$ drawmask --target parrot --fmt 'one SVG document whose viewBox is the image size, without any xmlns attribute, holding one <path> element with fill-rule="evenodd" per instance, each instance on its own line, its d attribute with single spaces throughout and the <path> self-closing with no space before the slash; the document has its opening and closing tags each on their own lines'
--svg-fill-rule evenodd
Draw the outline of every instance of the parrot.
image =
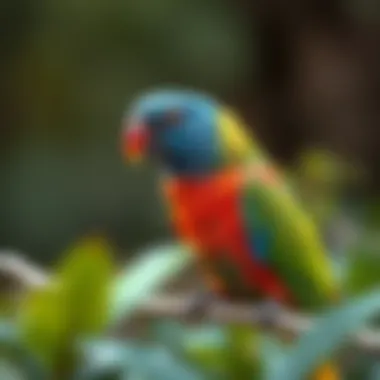
<svg viewBox="0 0 380 380">
<path fill-rule="evenodd" d="M 213 293 L 232 300 L 244 300 L 269 299 L 280 305 L 298 310 L 314 312 L 333 306 L 340 300 L 340 289 L 317 229 L 292 190 L 282 172 L 260 145 L 257 139 L 234 110 L 210 95 L 193 90 L 183 89 L 155 89 L 141 94 L 131 105 L 124 116 L 122 124 L 122 153 L 126 160 L 137 163 L 146 159 L 156 164 L 159 171 L 160 187 L 167 205 L 174 230 L 179 239 L 192 247 L 208 285 Z M 325 368 L 321 373 L 331 372 Z"/>
</svg>

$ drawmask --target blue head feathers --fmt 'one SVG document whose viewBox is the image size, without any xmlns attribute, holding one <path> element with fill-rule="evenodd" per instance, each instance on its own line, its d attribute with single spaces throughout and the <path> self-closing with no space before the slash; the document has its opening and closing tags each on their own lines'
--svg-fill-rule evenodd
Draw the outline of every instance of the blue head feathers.
<svg viewBox="0 0 380 380">
<path fill-rule="evenodd" d="M 158 159 L 165 169 L 177 175 L 191 175 L 204 174 L 214 170 L 220 164 L 220 153 L 217 130 L 217 117 L 219 105 L 215 100 L 204 94 L 182 90 L 156 90 L 143 95 L 133 104 L 127 116 L 129 121 L 127 129 L 134 132 L 129 134 L 127 145 L 140 149 L 144 146 L 145 153 L 152 155 Z M 140 143 L 137 143 L 137 135 L 140 135 Z M 141 136 L 142 133 L 146 136 L 143 140 Z"/>
</svg>

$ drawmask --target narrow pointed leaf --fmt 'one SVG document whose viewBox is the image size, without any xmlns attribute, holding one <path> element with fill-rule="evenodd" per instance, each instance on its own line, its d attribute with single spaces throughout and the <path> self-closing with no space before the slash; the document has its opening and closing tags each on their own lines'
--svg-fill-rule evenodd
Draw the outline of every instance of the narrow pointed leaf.
<svg viewBox="0 0 380 380">
<path fill-rule="evenodd" d="M 291 348 L 283 363 L 279 366 L 277 371 L 267 380 L 302 380 L 325 361 L 329 359 L 334 352 L 341 346 L 345 339 L 362 327 L 380 311 L 380 290 L 378 289 L 361 298 L 356 299 L 341 307 L 330 312 L 316 321 L 315 326 L 308 332 L 301 336 L 294 348 Z"/>
<path fill-rule="evenodd" d="M 245 326 L 231 325 L 226 328 L 227 340 L 227 345 L 223 356 L 226 363 L 228 363 L 227 368 L 228 378 L 232 379 L 236 378 L 258 380 L 262 378 L 262 362 L 259 354 L 260 336 L 259 331 L 250 326 L 249 327 Z"/>
<path fill-rule="evenodd" d="M 258 348 L 263 365 L 263 374 L 265 371 L 265 378 L 271 379 L 271 376 L 276 373 L 278 367 L 283 361 L 286 355 L 288 347 L 282 342 L 278 339 L 272 336 L 268 337 L 266 336 L 262 336 L 260 342 L 260 344 Z"/>
<path fill-rule="evenodd" d="M 380 285 L 380 235 L 378 230 L 369 230 L 365 232 L 360 240 L 348 256 L 346 270 L 347 272 L 345 278 L 345 288 L 349 295 L 357 295 L 364 294 L 369 291 Z"/>
<path fill-rule="evenodd" d="M 126 269 L 115 281 L 111 296 L 111 303 L 110 324 L 115 324 L 128 317 L 150 296 L 156 293 L 162 286 L 166 284 L 183 270 L 190 265 L 193 257 L 187 248 L 179 245 L 170 245 L 150 249 L 137 255 L 137 259 L 128 265 Z"/>
<path fill-rule="evenodd" d="M 4 320 L 0 320 L 0 357 L 3 363 L 0 363 L 4 370 L 9 367 L 12 372 L 12 367 L 17 367 L 18 372 L 24 376 L 21 378 L 45 380 L 47 377 L 47 373 L 43 369 L 40 362 L 38 362 L 36 357 L 29 351 L 24 346 L 20 336 L 19 332 L 14 324 Z M 1 372 L 0 377 L 2 380 L 6 380 L 6 378 Z"/>
<path fill-rule="evenodd" d="M 6 347 L 4 346 L 11 347 L 18 346 L 19 342 L 19 338 L 15 325 L 10 322 L 6 320 L 0 320 L 0 347 Z"/>
<path fill-rule="evenodd" d="M 72 334 L 81 335 L 89 335 L 99 333 L 105 325 L 108 317 L 107 313 L 108 307 L 110 286 L 114 270 L 113 269 L 112 256 L 111 249 L 105 240 L 98 238 L 88 238 L 76 245 L 65 255 L 65 259 L 58 271 L 58 280 L 61 284 L 66 297 L 69 321 Z"/>
<path fill-rule="evenodd" d="M 87 379 L 98 379 L 97 374 L 113 370 L 117 370 L 129 379 L 131 374 L 135 374 L 144 379 L 171 380 L 169 379 L 197 380 L 201 379 L 191 367 L 174 356 L 166 347 L 157 345 L 146 345 L 131 341 L 127 341 L 122 344 L 116 341 L 100 341 L 88 342 L 82 346 L 85 352 L 85 360 L 86 366 L 85 371 L 80 371 L 91 376 Z M 84 378 L 78 376 L 78 380 Z"/>
<path fill-rule="evenodd" d="M 66 300 L 62 292 L 60 287 L 51 285 L 45 288 L 37 290 L 27 296 L 20 308 L 19 324 L 22 337 L 28 348 L 32 351 L 50 368 L 56 363 L 61 352 L 67 348 L 68 343 L 67 339 L 68 335 Z"/>
</svg>

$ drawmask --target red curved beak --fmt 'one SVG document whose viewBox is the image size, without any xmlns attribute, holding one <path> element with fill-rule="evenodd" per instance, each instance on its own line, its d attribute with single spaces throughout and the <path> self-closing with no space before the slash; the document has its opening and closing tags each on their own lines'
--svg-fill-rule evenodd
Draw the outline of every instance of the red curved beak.
<svg viewBox="0 0 380 380">
<path fill-rule="evenodd" d="M 145 155 L 149 145 L 149 135 L 146 126 L 142 124 L 132 124 L 126 128 L 122 138 L 123 142 L 122 151 L 123 149 L 123 154 L 127 160 L 135 162 L 137 161 L 141 161 Z"/>
</svg>

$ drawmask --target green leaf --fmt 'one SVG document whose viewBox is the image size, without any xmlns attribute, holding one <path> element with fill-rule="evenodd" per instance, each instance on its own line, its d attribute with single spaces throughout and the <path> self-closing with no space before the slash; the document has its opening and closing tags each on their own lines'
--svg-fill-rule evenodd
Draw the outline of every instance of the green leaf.
<svg viewBox="0 0 380 380">
<path fill-rule="evenodd" d="M 223 329 L 212 325 L 188 326 L 176 321 L 158 321 L 155 325 L 153 339 L 159 342 L 171 351 L 176 359 L 181 362 L 187 363 L 200 372 L 205 375 L 207 379 L 220 378 L 221 374 L 220 370 L 223 365 L 220 360 L 225 344 L 225 335 Z"/>
<path fill-rule="evenodd" d="M 260 356 L 263 363 L 263 370 L 264 378 L 271 378 L 272 374 L 276 371 L 278 367 L 284 359 L 288 348 L 290 344 L 286 344 L 274 335 L 272 336 L 262 336 L 260 342 L 259 348 L 260 352 Z"/>
<path fill-rule="evenodd" d="M 63 291 L 67 302 L 67 310 L 71 333 L 77 335 L 91 335 L 100 333 L 105 326 L 107 321 L 107 312 L 109 304 L 109 296 L 110 286 L 114 270 L 112 260 L 111 249 L 105 240 L 98 238 L 87 238 L 82 241 L 69 250 L 58 272 L 58 281 L 61 282 Z"/>
<path fill-rule="evenodd" d="M 25 380 L 25 377 L 22 371 L 16 365 L 16 364 L 4 358 L 0 357 L 0 378 L 3 380 Z"/>
<path fill-rule="evenodd" d="M 376 372 L 376 368 L 379 363 L 378 358 L 374 355 L 369 355 L 368 352 L 362 351 L 358 351 L 353 355 L 349 357 L 349 361 L 343 359 L 344 361 L 344 366 L 342 375 L 344 380 L 379 380 L 380 378 L 373 377 Z"/>
<path fill-rule="evenodd" d="M 9 317 L 15 314 L 16 309 L 17 311 L 17 306 L 18 304 L 17 299 L 18 298 L 13 295 L 9 294 L 0 293 L 0 317 Z"/>
<path fill-rule="evenodd" d="M 379 230 L 380 226 L 380 200 L 377 198 L 373 199 L 370 199 L 366 204 L 365 216 L 365 220 L 366 226 L 370 228 Z"/>
<path fill-rule="evenodd" d="M 199 380 L 203 379 L 203 376 L 192 368 L 192 367 L 175 356 L 164 346 L 153 345 L 149 347 L 139 347 L 134 356 L 133 368 L 147 379 L 168 380 L 175 380 L 179 379 L 188 380 Z"/>
<path fill-rule="evenodd" d="M 261 351 L 261 334 L 250 326 L 230 326 L 224 327 L 210 326 L 206 326 L 202 328 L 189 329 L 184 332 L 182 339 L 189 361 L 208 374 L 211 378 L 220 379 L 261 379 L 263 372 L 263 355 Z"/>
<path fill-rule="evenodd" d="M 189 362 L 192 363 L 203 370 L 205 373 L 209 373 L 218 378 L 226 375 L 226 371 L 225 364 L 227 364 L 223 361 L 224 347 L 222 346 L 199 346 L 197 347 L 193 347 L 188 349 L 187 354 Z"/>
<path fill-rule="evenodd" d="M 349 255 L 347 261 L 347 265 L 345 279 L 345 289 L 349 295 L 359 295 L 369 291 L 380 285 L 380 240 L 378 231 L 369 231 L 364 234 L 357 245 Z"/>
<path fill-rule="evenodd" d="M 237 378 L 242 379 L 262 379 L 262 364 L 259 353 L 258 347 L 260 343 L 258 331 L 252 327 L 233 325 L 227 327 L 226 334 L 227 332 L 227 344 L 224 356 L 224 361 L 229 364 L 227 366 L 228 378 L 232 380 Z"/>
<path fill-rule="evenodd" d="M 372 369 L 371 367 L 371 371 L 370 375 L 368 379 L 371 380 L 379 380 L 380 378 L 380 363 L 376 362 L 378 363 L 374 363 Z"/>
<path fill-rule="evenodd" d="M 19 332 L 14 324 L 4 320 L 0 320 L 0 353 L 1 361 L 0 366 L 5 370 L 9 368 L 12 373 L 17 367 L 17 373 L 22 374 L 23 378 L 45 380 L 47 376 L 40 363 L 38 362 L 36 357 L 23 346 Z M 0 378 L 5 380 L 6 378 L 2 372 Z"/>
<path fill-rule="evenodd" d="M 162 286 L 166 284 L 183 270 L 190 265 L 193 259 L 193 255 L 186 247 L 178 245 L 166 245 L 154 248 L 137 255 L 138 258 L 128 265 L 128 267 L 115 281 L 111 296 L 110 323 L 112 325 L 116 324 L 130 316 L 148 297 L 156 293 Z"/>
<path fill-rule="evenodd" d="M 156 323 L 155 330 L 154 339 L 169 348 L 180 359 L 186 361 L 194 367 L 201 369 L 203 373 L 207 373 L 209 377 L 213 375 L 220 375 L 223 364 L 220 359 L 226 342 L 224 330 L 218 326 L 210 325 L 192 326 L 190 327 L 175 321 L 165 321 Z"/>
<path fill-rule="evenodd" d="M 81 342 L 80 347 L 82 354 L 83 354 L 81 364 L 77 370 L 74 377 L 75 380 L 122 380 L 127 378 L 128 369 L 133 360 L 133 353 L 129 345 L 116 340 L 111 339 L 109 340 L 90 340 Z"/>
<path fill-rule="evenodd" d="M 377 290 L 361 298 L 356 299 L 343 306 L 328 313 L 317 320 L 315 326 L 301 337 L 294 347 L 290 348 L 283 362 L 271 376 L 267 380 L 303 380 L 306 376 L 310 374 L 320 365 L 330 358 L 343 342 L 349 336 L 367 323 L 380 310 L 380 289 Z"/>
<path fill-rule="evenodd" d="M 27 345 L 36 353 L 50 370 L 56 370 L 62 366 L 69 368 L 75 364 L 75 342 L 80 337 L 99 333 L 106 324 L 109 289 L 112 272 L 112 268 L 108 245 L 101 239 L 95 238 L 93 239 L 85 239 L 68 252 L 58 271 L 46 286 L 31 293 L 27 297 L 20 310 L 20 325 L 22 333 Z"/>
<path fill-rule="evenodd" d="M 68 330 L 66 300 L 60 287 L 51 285 L 35 291 L 29 294 L 21 305 L 20 310 L 19 324 L 22 337 L 27 347 L 32 351 L 42 360 L 44 364 L 50 368 L 56 364 L 59 356 L 68 346 Z"/>
<path fill-rule="evenodd" d="M 19 343 L 19 339 L 15 325 L 8 321 L 4 320 L 0 320 L 0 347 L 7 346 L 17 346 Z"/>
<path fill-rule="evenodd" d="M 173 380 L 181 379 L 186 380 L 197 380 L 201 379 L 191 367 L 171 353 L 165 346 L 150 344 L 147 345 L 131 341 L 125 341 L 121 343 L 115 340 L 102 341 L 98 340 L 94 341 L 83 342 L 82 348 L 85 354 L 84 366 L 79 372 L 75 379 L 103 379 L 100 375 L 111 374 L 117 372 L 122 376 L 129 376 L 133 374 L 142 379 Z"/>
</svg>

